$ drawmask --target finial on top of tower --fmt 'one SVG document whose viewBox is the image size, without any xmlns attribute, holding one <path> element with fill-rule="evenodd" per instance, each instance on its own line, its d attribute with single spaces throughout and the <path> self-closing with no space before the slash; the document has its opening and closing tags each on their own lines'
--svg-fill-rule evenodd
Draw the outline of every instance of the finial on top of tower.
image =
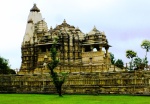
<svg viewBox="0 0 150 104">
<path fill-rule="evenodd" d="M 97 30 L 95 24 L 93 30 L 96 31 Z"/>
<path fill-rule="evenodd" d="M 66 23 L 66 20 L 64 19 L 63 23 Z"/>
<path fill-rule="evenodd" d="M 40 9 L 36 6 L 35 2 L 33 6 L 30 10 L 32 12 L 36 12 L 34 11 L 39 12 L 40 12 Z"/>
<path fill-rule="evenodd" d="M 94 26 L 93 31 L 97 31 L 97 29 L 95 25 Z"/>
</svg>

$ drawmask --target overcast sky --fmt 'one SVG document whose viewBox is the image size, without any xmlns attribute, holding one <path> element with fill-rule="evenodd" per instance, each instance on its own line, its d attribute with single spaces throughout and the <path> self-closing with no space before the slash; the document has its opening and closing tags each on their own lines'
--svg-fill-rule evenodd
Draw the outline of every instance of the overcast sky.
<svg viewBox="0 0 150 104">
<path fill-rule="evenodd" d="M 99 31 L 104 31 L 107 37 L 109 43 L 112 47 L 108 51 L 114 54 L 116 59 L 122 59 L 125 63 L 131 61 L 126 58 L 125 54 L 126 50 L 131 49 L 137 52 L 137 53 L 140 58 L 144 58 L 145 54 L 145 50 L 141 48 L 141 42 L 146 39 L 150 40 L 150 0 L 3 0 L 0 4 L 0 43 L 0 56 L 5 58 L 10 60 L 9 61 L 11 68 L 20 68 L 21 62 L 21 42 L 23 41 L 23 37 L 25 33 L 26 26 L 27 20 L 30 10 L 33 6 L 34 3 L 36 3 L 38 8 L 41 10 L 42 16 L 45 20 L 50 28 L 50 26 L 54 27 L 62 23 L 65 18 L 67 23 L 76 27 L 80 28 L 82 32 L 87 33 L 92 30 L 95 25 Z M 150 51 L 148 54 L 148 59 L 150 62 Z"/>
</svg>

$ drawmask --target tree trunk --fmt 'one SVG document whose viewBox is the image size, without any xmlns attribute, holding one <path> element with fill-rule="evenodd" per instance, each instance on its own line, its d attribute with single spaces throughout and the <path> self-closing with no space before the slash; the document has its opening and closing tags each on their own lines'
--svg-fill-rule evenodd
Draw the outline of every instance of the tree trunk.
<svg viewBox="0 0 150 104">
<path fill-rule="evenodd" d="M 58 85 L 60 86 L 57 86 L 57 93 L 58 93 L 61 98 L 62 96 L 62 92 L 61 91 L 62 85 Z"/>
<path fill-rule="evenodd" d="M 149 51 L 146 50 L 145 60 L 147 60 L 147 52 Z M 144 68 L 146 65 L 146 69 L 147 71 L 147 66 L 149 65 L 145 64 Z"/>
<path fill-rule="evenodd" d="M 132 68 L 132 63 L 133 59 L 132 57 L 130 64 L 130 71 Z"/>
<path fill-rule="evenodd" d="M 50 68 L 50 72 L 53 77 L 54 73 L 54 72 L 52 68 Z"/>
<path fill-rule="evenodd" d="M 147 56 L 147 50 L 146 52 L 145 59 Z"/>
</svg>

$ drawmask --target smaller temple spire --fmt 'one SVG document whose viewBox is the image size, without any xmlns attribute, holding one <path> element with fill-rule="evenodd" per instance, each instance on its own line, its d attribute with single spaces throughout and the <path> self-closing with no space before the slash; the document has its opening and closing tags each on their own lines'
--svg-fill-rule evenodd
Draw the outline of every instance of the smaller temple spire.
<svg viewBox="0 0 150 104">
<path fill-rule="evenodd" d="M 95 24 L 93 30 L 93 31 L 97 31 Z"/>
<path fill-rule="evenodd" d="M 77 26 L 75 30 L 78 31 L 80 31 L 79 27 Z"/>
<path fill-rule="evenodd" d="M 66 20 L 64 19 L 63 23 L 66 23 Z"/>
<path fill-rule="evenodd" d="M 36 12 L 34 11 L 39 12 L 40 12 L 40 10 L 36 5 L 35 3 L 32 8 L 29 10 L 32 12 Z"/>
</svg>

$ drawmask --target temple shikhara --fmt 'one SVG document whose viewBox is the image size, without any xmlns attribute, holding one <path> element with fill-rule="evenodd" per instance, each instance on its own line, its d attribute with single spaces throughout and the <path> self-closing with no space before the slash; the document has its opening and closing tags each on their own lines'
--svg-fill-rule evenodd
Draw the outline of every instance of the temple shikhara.
<svg viewBox="0 0 150 104">
<path fill-rule="evenodd" d="M 83 71 L 81 72 L 97 71 L 101 72 L 102 71 L 108 71 L 111 63 L 110 59 L 110 55 L 108 51 L 110 46 L 106 37 L 105 33 L 100 31 L 94 26 L 89 33 L 86 34 L 81 31 L 78 27 L 75 27 L 67 23 L 65 19 L 62 23 L 62 24 L 58 25 L 54 28 L 50 27 L 48 29 L 47 24 L 43 18 L 40 12 L 40 9 L 34 3 L 34 5 L 30 10 L 30 11 L 27 22 L 25 33 L 22 44 L 21 48 L 22 54 L 22 61 L 20 70 L 19 74 L 32 73 L 36 74 L 41 73 L 48 73 L 49 71 L 47 68 L 47 63 L 51 61 L 50 52 L 50 48 L 52 47 L 54 39 L 57 38 L 58 40 L 57 45 L 58 57 L 60 61 L 59 65 L 57 68 L 58 71 L 67 71 L 72 72 Z"/>
</svg>

